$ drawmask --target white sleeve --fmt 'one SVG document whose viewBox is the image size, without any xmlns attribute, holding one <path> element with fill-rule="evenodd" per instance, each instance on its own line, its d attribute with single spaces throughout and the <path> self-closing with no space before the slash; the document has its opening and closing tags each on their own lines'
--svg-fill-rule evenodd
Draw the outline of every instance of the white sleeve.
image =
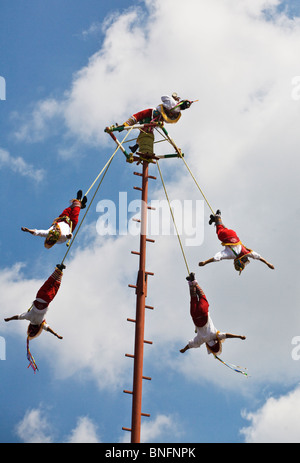
<svg viewBox="0 0 300 463">
<path fill-rule="evenodd" d="M 221 251 L 219 252 L 218 252 L 214 255 L 213 260 L 216 262 L 221 260 L 225 258 L 222 253 L 222 251 Z"/>
<path fill-rule="evenodd" d="M 226 339 L 226 333 L 224 332 L 219 332 L 217 335 L 217 336 L 219 340 L 223 340 Z"/>
<path fill-rule="evenodd" d="M 198 348 L 205 342 L 198 330 L 197 333 L 195 337 L 188 342 L 188 346 L 191 348 Z"/>
<path fill-rule="evenodd" d="M 45 237 L 47 237 L 48 234 L 50 229 L 46 230 L 40 230 L 34 229 L 33 232 L 34 236 Z"/>
<path fill-rule="evenodd" d="M 247 258 L 248 257 L 255 259 L 260 259 L 261 257 L 261 255 L 254 251 L 250 252 L 252 253 L 247 254 Z"/>
<path fill-rule="evenodd" d="M 195 339 L 189 341 L 188 344 L 189 348 L 198 348 L 204 343 L 197 342 L 196 338 L 193 338 Z"/>
<path fill-rule="evenodd" d="M 224 248 L 224 249 L 216 253 L 213 258 L 215 260 L 213 261 L 218 261 L 226 259 L 234 259 L 235 257 L 235 256 L 231 250 L 227 247 Z"/>
<path fill-rule="evenodd" d="M 18 315 L 18 319 L 21 320 L 30 320 L 29 312 L 31 311 L 27 311 L 23 313 Z"/>
</svg>

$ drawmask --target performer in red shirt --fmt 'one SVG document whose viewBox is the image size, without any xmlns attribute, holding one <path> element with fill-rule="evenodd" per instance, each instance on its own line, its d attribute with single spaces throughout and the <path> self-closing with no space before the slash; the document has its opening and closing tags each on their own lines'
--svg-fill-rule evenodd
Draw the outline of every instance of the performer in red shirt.
<svg viewBox="0 0 300 463">
<path fill-rule="evenodd" d="M 159 105 L 155 108 L 149 108 L 132 115 L 123 125 L 128 126 L 134 125 L 138 123 L 142 124 L 147 123 L 153 122 L 157 122 L 176 123 L 180 119 L 181 115 L 181 111 L 186 109 L 191 106 L 192 102 L 188 100 L 182 100 L 178 97 L 176 93 L 173 93 L 172 96 L 165 95 L 161 97 L 162 104 Z"/>
<path fill-rule="evenodd" d="M 195 326 L 196 336 L 191 340 L 188 343 L 184 348 L 180 349 L 181 354 L 182 353 L 191 348 L 198 348 L 205 342 L 208 353 L 212 353 L 216 356 L 222 352 L 222 342 L 226 339 L 233 338 L 246 339 L 245 336 L 236 335 L 228 333 L 221 332 L 216 329 L 209 314 L 209 304 L 203 290 L 195 279 L 194 273 L 191 273 L 187 278 L 189 284 L 190 294 L 190 314 Z"/>
<path fill-rule="evenodd" d="M 43 330 L 47 331 L 54 335 L 59 339 L 64 339 L 50 328 L 50 327 L 46 322 L 45 317 L 50 304 L 56 296 L 61 284 L 61 281 L 65 265 L 62 264 L 58 264 L 54 271 L 37 292 L 36 297 L 29 310 L 21 314 L 3 319 L 7 322 L 14 320 L 28 320 L 29 324 L 27 330 L 27 357 L 30 363 L 29 365 L 36 371 L 37 367 L 29 349 L 29 341 L 39 336 Z"/>
<path fill-rule="evenodd" d="M 221 212 L 218 210 L 216 214 L 210 216 L 209 224 L 215 223 L 216 227 L 216 231 L 218 238 L 221 242 L 225 249 L 217 253 L 211 258 L 203 262 L 199 262 L 199 266 L 203 266 L 209 263 L 218 261 L 226 259 L 233 259 L 235 269 L 241 273 L 244 269 L 247 264 L 250 263 L 249 258 L 257 259 L 266 264 L 270 269 L 274 269 L 273 265 L 265 260 L 261 255 L 243 245 L 235 231 L 227 228 L 224 225 L 221 218 Z"/>
<path fill-rule="evenodd" d="M 172 96 L 165 95 L 161 97 L 162 103 L 155 108 L 153 107 L 142 110 L 129 117 L 123 124 L 119 126 L 119 131 L 124 130 L 124 127 L 132 126 L 137 124 L 166 123 L 177 123 L 181 116 L 181 111 L 189 108 L 194 101 L 184 100 L 180 99 L 176 93 L 173 93 Z M 154 133 L 154 126 L 144 126 L 137 139 L 135 145 L 129 147 L 134 154 L 138 150 L 143 153 L 153 154 Z M 111 126 L 111 128 L 115 128 L 115 126 Z"/>
<path fill-rule="evenodd" d="M 63 210 L 59 217 L 56 218 L 49 229 L 45 230 L 30 229 L 25 227 L 20 228 L 22 231 L 30 233 L 35 236 L 37 236 L 45 238 L 44 246 L 48 249 L 52 248 L 56 243 L 61 244 L 72 238 L 73 234 L 72 234 L 78 222 L 79 218 L 80 210 L 86 207 L 87 198 L 84 196 L 82 199 L 82 192 L 80 189 L 77 193 L 77 198 L 71 200 L 71 205 Z"/>
</svg>

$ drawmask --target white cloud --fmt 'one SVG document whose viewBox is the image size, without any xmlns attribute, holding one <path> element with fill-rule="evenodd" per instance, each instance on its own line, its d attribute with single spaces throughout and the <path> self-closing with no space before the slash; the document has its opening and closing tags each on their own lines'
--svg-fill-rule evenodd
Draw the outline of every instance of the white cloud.
<svg viewBox="0 0 300 463">
<path fill-rule="evenodd" d="M 80 417 L 77 421 L 77 426 L 72 430 L 68 439 L 66 443 L 99 443 L 100 441 L 97 435 L 97 426 L 87 417 Z"/>
<path fill-rule="evenodd" d="M 88 37 L 93 36 L 99 32 L 103 31 L 102 30 L 102 24 L 96 21 L 92 23 L 89 28 L 83 31 L 82 32 L 82 37 L 85 39 L 90 38 Z"/>
<path fill-rule="evenodd" d="M 36 169 L 33 165 L 29 164 L 20 156 L 16 157 L 11 156 L 8 151 L 0 148 L 0 169 L 7 168 L 16 173 L 22 176 L 27 177 L 33 179 L 37 182 L 41 182 L 44 178 L 46 172 L 42 169 Z"/>
<path fill-rule="evenodd" d="M 41 405 L 37 408 L 26 411 L 23 419 L 16 425 L 16 432 L 19 438 L 25 443 L 53 443 L 55 440 L 55 435 L 54 428 L 51 423 L 51 418 L 47 410 Z M 65 442 L 68 443 L 99 443 L 100 441 L 97 435 L 97 427 L 86 415 L 78 418 L 75 428 L 71 431 Z"/>
<path fill-rule="evenodd" d="M 153 419 L 145 418 L 141 425 L 141 442 L 145 443 L 158 442 L 169 442 L 171 438 L 174 443 L 176 436 L 179 440 L 183 433 L 177 419 L 175 415 L 167 415 L 159 414 Z M 126 433 L 123 438 L 121 442 L 124 443 L 130 442 L 130 433 Z"/>
<path fill-rule="evenodd" d="M 248 1 L 240 3 L 233 2 L 230 0 L 226 3 L 244 14 L 246 13 L 255 17 L 262 17 L 266 11 L 275 13 L 276 11 L 275 7 L 276 7 L 282 2 L 279 0 L 258 0 Z"/>
<path fill-rule="evenodd" d="M 37 102 L 32 110 L 28 111 L 28 114 L 22 115 L 15 112 L 12 116 L 13 119 L 18 122 L 19 127 L 14 134 L 15 138 L 20 142 L 39 142 L 43 140 L 48 136 L 53 133 L 57 128 L 56 120 L 61 116 L 61 107 L 59 102 L 52 98 L 51 98 Z"/>
<path fill-rule="evenodd" d="M 16 431 L 19 438 L 25 443 L 52 443 L 52 438 L 50 437 L 51 431 L 50 427 L 42 409 L 33 409 L 26 412 L 24 418 L 20 421 L 16 427 Z"/>
<path fill-rule="evenodd" d="M 285 395 L 276 398 L 270 397 L 260 409 L 255 412 L 244 412 L 243 417 L 250 422 L 249 427 L 244 427 L 241 431 L 245 438 L 245 443 L 299 443 L 299 435 L 300 431 L 299 416 L 298 412 L 300 404 L 300 389 L 298 385 L 296 389 Z"/>
<path fill-rule="evenodd" d="M 180 430 L 180 426 L 175 417 L 175 416 L 158 415 L 154 420 L 144 421 L 141 428 L 141 440 L 146 443 L 157 442 L 160 440 L 165 442 L 172 437 L 173 441 L 175 436 L 179 436 L 183 433 Z"/>
</svg>

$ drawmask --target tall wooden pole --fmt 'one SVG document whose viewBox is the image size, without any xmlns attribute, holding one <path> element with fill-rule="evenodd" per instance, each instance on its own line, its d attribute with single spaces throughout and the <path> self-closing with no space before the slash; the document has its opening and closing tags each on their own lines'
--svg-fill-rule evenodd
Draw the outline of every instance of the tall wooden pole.
<svg viewBox="0 0 300 463">
<path fill-rule="evenodd" d="M 133 443 L 139 443 L 140 441 L 141 420 L 142 412 L 142 392 L 143 370 L 144 337 L 145 315 L 145 310 L 147 291 L 147 276 L 145 268 L 146 262 L 146 249 L 147 227 L 147 213 L 148 191 L 148 162 L 143 161 L 142 184 L 141 224 L 140 245 L 139 268 L 138 273 L 136 295 L 136 313 L 135 336 L 134 366 L 133 379 L 133 391 L 132 414 L 131 441 Z"/>
</svg>

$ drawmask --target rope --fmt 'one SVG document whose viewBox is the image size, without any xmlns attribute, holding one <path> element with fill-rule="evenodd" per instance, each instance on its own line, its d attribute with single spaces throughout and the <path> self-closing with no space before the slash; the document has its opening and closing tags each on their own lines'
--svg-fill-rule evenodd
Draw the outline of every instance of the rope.
<svg viewBox="0 0 300 463">
<path fill-rule="evenodd" d="M 86 197 L 90 191 L 97 181 L 105 169 L 106 167 L 110 162 L 110 160 L 109 160 L 98 175 L 85 194 Z M 110 159 L 112 159 L 116 153 L 118 149 L 122 146 L 128 136 L 133 128 L 133 127 L 129 129 L 126 135 L 122 141 L 117 147 Z"/>
<path fill-rule="evenodd" d="M 164 190 L 168 203 L 172 219 L 176 230 L 177 236 L 180 246 L 183 256 L 187 270 L 188 274 L 190 274 L 190 272 L 187 261 L 182 244 L 179 234 L 176 224 L 174 216 L 170 203 L 168 195 L 166 189 L 159 164 L 158 160 L 157 163 L 157 165 L 162 183 Z"/>
<path fill-rule="evenodd" d="M 91 185 L 85 194 L 86 197 L 90 191 L 104 171 L 104 174 L 95 192 L 85 213 L 70 244 L 66 244 L 68 245 L 68 249 L 65 254 L 61 263 L 62 264 L 63 264 L 72 246 L 77 235 L 88 212 L 99 189 L 111 163 L 116 153 L 125 141 L 125 140 L 130 133 L 133 127 L 131 128 L 130 128 L 123 140 L 117 147 L 112 155 Z"/>
<path fill-rule="evenodd" d="M 66 252 L 61 263 L 62 264 L 63 264 L 71 248 L 80 229 L 92 204 L 96 195 L 109 168 L 114 156 L 115 156 L 117 149 L 113 154 L 109 160 L 105 165 L 101 172 L 102 173 L 104 169 L 106 169 L 102 178 L 101 179 L 97 188 L 84 215 L 82 219 L 70 244 L 67 251 Z M 99 174 L 97 178 L 99 178 Z M 92 183 L 95 184 L 95 182 Z"/>
<path fill-rule="evenodd" d="M 210 204 L 207 199 L 198 183 L 195 178 L 187 164 L 184 158 L 180 152 L 180 156 L 184 163 L 197 186 L 204 199 L 205 200 L 213 215 L 215 215 L 215 213 L 212 208 Z"/>
<path fill-rule="evenodd" d="M 191 175 L 199 190 L 207 204 L 213 215 L 215 215 L 215 213 L 213 210 L 204 193 L 193 174 L 190 169 L 187 163 L 182 155 L 181 151 L 176 145 L 174 141 L 172 140 L 164 127 L 162 127 L 163 133 L 160 131 L 158 127 L 155 129 L 162 135 L 164 139 L 170 143 L 175 149 L 178 154 L 183 161 L 190 174 Z"/>
</svg>

